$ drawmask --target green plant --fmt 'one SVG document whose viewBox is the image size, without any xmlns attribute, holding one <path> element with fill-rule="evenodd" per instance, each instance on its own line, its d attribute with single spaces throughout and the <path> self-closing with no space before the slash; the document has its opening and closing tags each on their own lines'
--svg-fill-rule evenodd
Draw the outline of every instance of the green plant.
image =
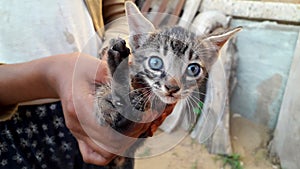
<svg viewBox="0 0 300 169">
<path fill-rule="evenodd" d="M 230 169 L 243 169 L 242 164 L 241 166 L 240 155 L 238 154 L 234 154 L 230 155 L 221 155 L 220 158 L 222 160 L 223 166 L 224 167 L 228 165 L 232 168 Z"/>
<path fill-rule="evenodd" d="M 192 165 L 191 169 L 197 169 L 198 167 L 197 168 L 198 160 L 195 160 Z"/>
<path fill-rule="evenodd" d="M 200 116 L 202 113 L 203 106 L 203 102 L 198 102 L 198 104 L 195 108 L 194 106 L 194 111 L 193 109 L 194 113 L 196 113 L 197 116 Z"/>
</svg>

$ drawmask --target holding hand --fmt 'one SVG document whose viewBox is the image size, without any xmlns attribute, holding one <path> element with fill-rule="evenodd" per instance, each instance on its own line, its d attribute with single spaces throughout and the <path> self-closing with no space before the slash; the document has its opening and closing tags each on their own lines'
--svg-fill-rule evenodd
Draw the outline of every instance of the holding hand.
<svg viewBox="0 0 300 169">
<path fill-rule="evenodd" d="M 0 66 L 0 106 L 5 106 L 38 99 L 47 98 L 60 98 L 62 103 L 66 124 L 78 142 L 81 153 L 85 162 L 100 165 L 104 165 L 108 163 L 114 158 L 116 153 L 121 153 L 131 145 L 141 133 L 143 133 L 150 126 L 147 124 L 137 124 L 132 131 L 127 137 L 116 134 L 111 128 L 101 127 L 97 122 L 93 110 L 94 101 L 95 83 L 105 83 L 108 78 L 108 71 L 106 63 L 93 57 L 77 53 L 59 55 L 48 57 L 25 63 Z"/>
</svg>

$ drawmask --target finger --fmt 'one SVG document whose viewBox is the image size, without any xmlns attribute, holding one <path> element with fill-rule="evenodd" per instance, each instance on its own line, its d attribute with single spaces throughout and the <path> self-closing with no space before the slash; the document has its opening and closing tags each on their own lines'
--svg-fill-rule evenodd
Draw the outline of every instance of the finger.
<svg viewBox="0 0 300 169">
<path fill-rule="evenodd" d="M 86 135 L 81 126 L 79 120 L 75 111 L 75 108 L 72 99 L 67 99 L 67 101 L 62 101 L 63 111 L 64 113 L 65 123 L 67 127 L 73 134 L 75 133 L 83 135 Z"/>
<path fill-rule="evenodd" d="M 109 72 L 107 63 L 103 61 L 100 61 L 97 67 L 97 70 L 95 78 L 95 82 L 100 83 L 105 83 L 109 81 Z"/>
<path fill-rule="evenodd" d="M 85 141 L 86 144 L 92 149 L 96 152 L 102 155 L 103 157 L 104 158 L 108 160 L 109 160 L 113 159 L 116 155 L 111 152 L 107 151 L 109 150 L 104 149 L 104 147 L 101 147 L 101 145 L 96 144 L 93 140 L 88 137 Z"/>
<path fill-rule="evenodd" d="M 91 147 L 85 142 L 81 140 L 78 140 L 79 148 L 82 155 L 83 159 L 86 163 L 89 163 L 97 165 L 106 165 L 116 156 L 114 155 L 103 150 L 102 149 L 100 153 L 96 151 L 95 150 L 95 149 Z M 100 151 L 99 148 L 98 149 L 97 147 L 98 151 Z"/>
</svg>

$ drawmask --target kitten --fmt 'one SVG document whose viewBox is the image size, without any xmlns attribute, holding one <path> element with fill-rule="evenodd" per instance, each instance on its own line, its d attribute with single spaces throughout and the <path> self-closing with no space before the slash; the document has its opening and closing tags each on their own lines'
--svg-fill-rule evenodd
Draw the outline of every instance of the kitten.
<svg viewBox="0 0 300 169">
<path fill-rule="evenodd" d="M 176 26 L 159 30 L 155 29 L 151 22 L 146 19 L 132 2 L 126 2 L 125 5 L 129 28 L 129 44 L 132 52 L 126 47 L 126 42 L 121 39 L 115 39 L 111 41 L 110 47 L 107 51 L 107 60 L 112 76 L 112 82 L 108 85 L 102 84 L 96 87 L 96 98 L 95 106 L 101 110 L 96 112 L 97 119 L 101 125 L 109 125 L 116 130 L 123 133 L 130 132 L 132 124 L 140 122 L 145 123 L 145 116 L 151 114 L 155 116 L 154 121 L 149 121 L 151 124 L 148 130 L 139 137 L 146 137 L 151 136 L 166 117 L 171 112 L 178 101 L 182 99 L 188 99 L 198 87 L 204 86 L 209 71 L 211 67 L 218 58 L 218 52 L 228 39 L 242 29 L 238 27 L 216 35 L 202 36 L 197 36 L 193 33 L 181 27 Z M 133 168 L 134 164 L 132 158 L 122 157 L 118 157 L 106 167 L 125 169 Z M 138 141 L 128 150 L 126 155 L 133 157 L 134 151 L 141 143 Z"/>
</svg>

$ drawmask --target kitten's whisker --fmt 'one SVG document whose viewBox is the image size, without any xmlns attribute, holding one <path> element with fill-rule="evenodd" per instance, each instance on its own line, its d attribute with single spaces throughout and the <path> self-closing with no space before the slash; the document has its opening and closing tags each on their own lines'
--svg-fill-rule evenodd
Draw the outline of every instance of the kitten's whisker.
<svg viewBox="0 0 300 169">
<path fill-rule="evenodd" d="M 193 100 L 196 104 L 197 102 L 197 106 L 200 101 L 204 106 L 204 102 L 203 102 L 199 99 L 194 96 L 190 95 L 192 96 L 190 97 L 192 101 Z M 199 108 L 201 111 L 201 116 L 200 117 L 205 119 L 206 121 L 208 119 L 206 115 L 207 114 L 203 112 L 203 108 L 200 108 L 198 105 L 197 108 Z"/>
<path fill-rule="evenodd" d="M 144 88 L 139 88 L 131 90 L 129 93 L 141 90 L 151 89 L 151 87 L 142 87 Z"/>
<path fill-rule="evenodd" d="M 148 102 L 151 96 L 152 92 L 150 90 L 145 96 L 145 105 L 143 106 L 147 106 L 146 105 Z M 145 108 L 146 107 L 144 107 L 144 108 Z"/>
<path fill-rule="evenodd" d="M 140 95 L 136 97 L 138 97 L 142 95 L 142 96 L 137 102 L 134 106 L 134 108 L 139 104 L 140 104 L 141 101 L 143 101 L 143 105 L 142 103 L 143 107 L 143 110 L 145 110 L 145 106 L 147 103 L 148 96 L 151 94 L 151 91 L 148 91 L 148 92 L 140 94 Z"/>
<path fill-rule="evenodd" d="M 199 102 L 195 101 L 192 97 L 193 96 L 189 96 L 188 99 L 189 99 L 189 103 L 192 105 L 193 109 L 192 108 L 193 115 L 197 114 L 194 112 L 194 108 L 199 108 L 198 104 L 199 106 Z M 194 103 L 195 104 L 192 103 L 193 101 Z"/>
<path fill-rule="evenodd" d="M 150 103 L 149 107 L 150 111 L 149 113 L 150 113 L 152 119 L 153 119 L 152 106 L 153 100 L 152 102 L 154 96 L 155 98 L 155 95 L 151 92 L 149 92 L 147 96 L 145 98 L 145 103 L 143 108 L 144 108 L 145 111 L 146 109 L 146 107 L 148 103 Z"/>
<path fill-rule="evenodd" d="M 152 110 L 153 110 L 153 101 L 155 98 L 156 97 L 155 94 L 151 93 L 149 97 L 148 98 L 148 102 L 150 99 L 150 107 L 151 113 L 150 111 L 151 120 L 153 121 L 155 118 L 155 116 Z"/>
<path fill-rule="evenodd" d="M 191 100 L 192 98 L 195 104 L 196 102 L 197 106 L 199 103 L 203 103 L 204 105 L 204 101 L 200 98 L 196 96 L 191 95 Z"/>
<path fill-rule="evenodd" d="M 140 99 L 137 101 L 137 103 L 134 105 L 134 109 L 141 101 L 145 99 L 145 96 L 144 93 L 139 94 L 138 96 L 135 97 L 140 97 Z M 140 96 L 141 96 L 141 97 Z"/>
<path fill-rule="evenodd" d="M 147 104 L 152 94 L 152 91 L 148 91 L 144 96 L 144 107 L 142 108 L 146 109 L 146 107 L 145 107 Z"/>
<path fill-rule="evenodd" d="M 141 92 L 142 93 L 135 97 L 140 97 L 140 99 L 137 101 L 137 103 L 133 106 L 136 107 L 141 101 L 145 100 L 146 97 L 147 97 L 147 95 L 151 94 L 151 91 L 150 90 L 145 92 Z M 144 108 L 146 108 L 144 107 Z M 140 96 L 141 96 L 141 97 Z M 144 104 L 145 104 L 145 103 Z"/>
<path fill-rule="evenodd" d="M 151 96 L 152 99 L 151 104 L 151 108 L 152 106 L 153 107 L 155 100 L 157 96 L 154 94 L 152 95 Z M 152 120 L 155 120 L 157 118 L 156 114 L 155 113 L 159 113 L 161 112 L 157 112 L 153 113 L 151 113 L 152 117 Z M 153 109 L 154 108 L 152 108 L 152 109 Z"/>
<path fill-rule="evenodd" d="M 145 88 L 140 88 L 132 90 L 126 94 L 124 95 L 128 95 L 134 92 L 138 92 L 139 93 L 141 89 L 141 91 L 143 94 L 142 90 L 146 90 L 146 92 L 151 90 L 147 90 L 147 89 L 151 89 L 151 87 L 143 87 Z"/>
<path fill-rule="evenodd" d="M 204 104 L 204 102 L 199 98 L 195 96 L 191 95 L 190 96 L 190 100 L 191 98 L 193 102 L 198 105 L 200 103 Z"/>
<path fill-rule="evenodd" d="M 205 96 L 207 94 L 199 91 L 197 91 L 193 90 L 192 93 L 199 94 Z"/>
<path fill-rule="evenodd" d="M 188 96 L 186 100 L 185 101 L 185 105 L 188 107 L 187 118 L 189 124 L 192 120 L 190 119 L 192 119 L 193 109 L 192 109 L 189 101 L 189 97 Z"/>
</svg>

